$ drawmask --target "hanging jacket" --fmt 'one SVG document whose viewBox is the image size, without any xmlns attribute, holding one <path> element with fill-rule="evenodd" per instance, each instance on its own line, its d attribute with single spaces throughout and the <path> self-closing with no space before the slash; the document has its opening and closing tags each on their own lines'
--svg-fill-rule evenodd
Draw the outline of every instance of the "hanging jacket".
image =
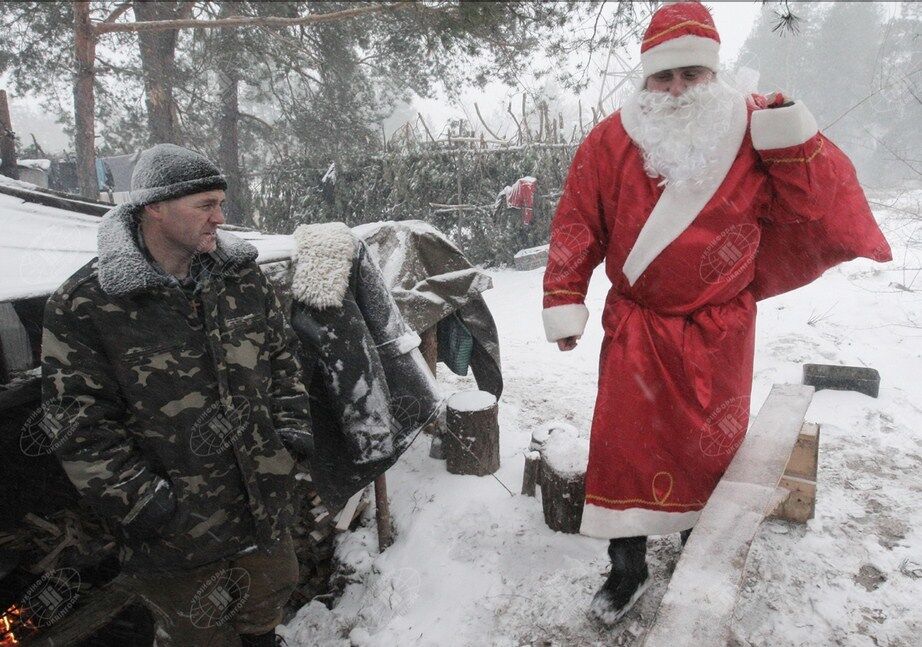
<svg viewBox="0 0 922 647">
<path fill-rule="evenodd" d="M 296 252 L 292 289 L 291 325 L 301 341 L 304 381 L 309 385 L 315 449 L 310 459 L 310 471 L 315 487 L 329 509 L 338 509 L 354 494 L 396 462 L 422 429 L 438 418 L 442 402 L 433 378 L 418 348 L 421 338 L 407 326 L 379 270 L 364 245 L 345 224 L 338 222 L 299 226 L 294 233 Z"/>
</svg>

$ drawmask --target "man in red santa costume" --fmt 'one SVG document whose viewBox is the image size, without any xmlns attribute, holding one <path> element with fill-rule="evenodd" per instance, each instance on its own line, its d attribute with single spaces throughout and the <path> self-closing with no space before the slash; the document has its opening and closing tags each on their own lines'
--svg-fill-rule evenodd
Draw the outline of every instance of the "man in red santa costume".
<svg viewBox="0 0 922 647">
<path fill-rule="evenodd" d="M 888 244 L 875 223 L 850 161 L 819 129 L 807 106 L 779 95 L 746 97 L 717 78 L 719 38 L 709 11 L 697 1 L 665 5 L 655 13 L 640 45 L 644 85 L 620 110 L 597 125 L 577 149 L 553 223 L 544 286 L 543 317 L 547 338 L 565 351 L 574 348 L 590 316 L 583 302 L 592 270 L 603 260 L 612 285 L 603 310 L 599 387 L 592 425 L 581 533 L 610 540 L 611 573 L 591 603 L 590 613 L 605 623 L 615 623 L 636 601 L 650 581 L 645 560 L 647 536 L 682 532 L 683 543 L 743 439 L 749 420 L 757 301 L 805 285 L 836 264 L 861 256 L 884 262 L 892 259 Z"/>
</svg>

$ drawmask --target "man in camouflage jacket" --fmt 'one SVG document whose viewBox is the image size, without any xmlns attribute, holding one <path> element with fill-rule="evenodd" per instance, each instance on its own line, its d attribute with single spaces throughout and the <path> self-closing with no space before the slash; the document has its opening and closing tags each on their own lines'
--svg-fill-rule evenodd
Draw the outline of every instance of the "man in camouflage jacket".
<svg viewBox="0 0 922 647">
<path fill-rule="evenodd" d="M 237 566 L 242 554 L 278 554 L 284 541 L 283 573 L 272 574 L 274 598 L 261 619 L 233 624 L 241 635 L 270 632 L 281 619 L 280 610 L 298 579 L 287 529 L 296 513 L 292 484 L 295 464 L 281 437 L 307 454 L 311 447 L 308 400 L 297 355 L 301 351 L 274 290 L 256 263 L 257 250 L 249 243 L 218 228 L 226 183 L 220 173 L 206 158 L 174 145 L 158 145 L 142 154 L 132 178 L 132 202 L 107 212 L 98 230 L 98 256 L 75 273 L 49 298 L 45 311 L 43 343 L 43 400 L 76 412 L 60 429 L 53 445 L 65 471 L 79 492 L 120 531 L 123 572 L 144 577 L 156 572 L 159 580 L 180 591 L 176 573 L 207 573 L 210 565 Z M 194 640 L 173 626 L 173 636 L 160 634 L 161 645 Z M 214 612 L 200 622 L 217 627 Z M 161 630 L 176 618 L 159 618 Z M 181 206 L 185 220 L 177 220 L 175 206 Z M 194 601 L 181 600 L 174 605 L 178 610 Z M 245 594 L 254 597 L 255 584 Z M 160 608 L 171 604 L 157 599 Z"/>
</svg>

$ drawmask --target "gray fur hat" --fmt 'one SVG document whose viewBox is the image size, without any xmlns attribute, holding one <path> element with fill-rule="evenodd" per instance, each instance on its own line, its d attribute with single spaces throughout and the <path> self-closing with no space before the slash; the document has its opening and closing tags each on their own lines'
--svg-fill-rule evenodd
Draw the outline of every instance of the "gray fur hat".
<svg viewBox="0 0 922 647">
<path fill-rule="evenodd" d="M 130 200 L 136 207 L 181 197 L 192 194 L 219 189 L 223 190 L 227 188 L 226 180 L 217 167 L 205 157 L 191 150 L 172 144 L 158 144 L 141 152 L 132 174 L 130 185 Z"/>
</svg>

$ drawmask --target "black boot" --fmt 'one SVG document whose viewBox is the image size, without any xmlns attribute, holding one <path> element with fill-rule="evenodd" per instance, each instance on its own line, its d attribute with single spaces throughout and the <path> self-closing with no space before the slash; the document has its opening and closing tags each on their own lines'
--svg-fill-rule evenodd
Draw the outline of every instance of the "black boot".
<svg viewBox="0 0 922 647">
<path fill-rule="evenodd" d="M 243 647 L 277 647 L 287 645 L 287 642 L 273 631 L 262 634 L 238 634 Z"/>
<path fill-rule="evenodd" d="M 611 539 L 608 551 L 612 563 L 611 572 L 603 585 L 594 597 L 589 610 L 590 615 L 606 625 L 613 625 L 631 608 L 650 584 L 649 574 L 645 559 L 646 553 L 646 536 Z"/>
</svg>

